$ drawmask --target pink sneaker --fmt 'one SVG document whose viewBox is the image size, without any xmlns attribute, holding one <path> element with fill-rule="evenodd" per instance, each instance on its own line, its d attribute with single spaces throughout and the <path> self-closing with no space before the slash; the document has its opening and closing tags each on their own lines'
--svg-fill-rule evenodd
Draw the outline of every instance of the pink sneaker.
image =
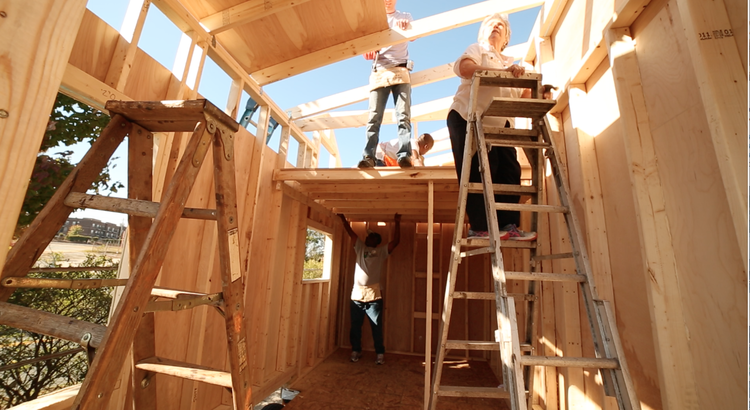
<svg viewBox="0 0 750 410">
<path fill-rule="evenodd" d="M 508 240 L 523 241 L 534 241 L 537 237 L 537 232 L 525 232 L 517 228 L 516 224 L 509 224 L 504 227 L 504 230 L 508 232 L 509 236 Z"/>
</svg>

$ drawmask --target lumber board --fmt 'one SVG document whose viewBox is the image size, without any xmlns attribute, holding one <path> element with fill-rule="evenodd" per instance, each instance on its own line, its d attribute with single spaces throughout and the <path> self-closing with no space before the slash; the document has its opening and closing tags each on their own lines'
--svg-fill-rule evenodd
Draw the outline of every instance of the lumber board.
<svg viewBox="0 0 750 410">
<path fill-rule="evenodd" d="M 192 364 L 162 358 L 154 357 L 137 363 L 136 367 L 142 370 L 208 383 L 217 385 L 228 388 L 232 388 L 232 378 L 230 373 L 204 366 L 200 366 Z"/>
<path fill-rule="evenodd" d="M 3 211 L 0 217 L 0 243 L 10 243 L 23 202 L 26 189 L 47 124 L 47 116 L 39 116 L 38 112 L 49 113 L 54 105 L 57 90 L 75 40 L 75 32 L 84 15 L 86 2 L 82 0 L 51 1 L 43 0 L 32 8 L 17 2 L 5 4 L 3 10 L 6 14 L 0 27 L 0 36 L 6 40 L 0 48 L 6 62 L 0 71 L 5 79 L 0 87 L 0 155 L 0 191 L 4 194 L 0 203 Z M 0 251 L 0 262 L 5 263 L 9 248 L 4 245 Z M 0 292 L 0 300 L 7 300 L 7 295 Z"/>
<path fill-rule="evenodd" d="M 130 41 L 119 35 L 118 41 L 111 59 L 104 83 L 117 90 L 123 89 L 129 75 L 138 47 L 137 47 L 143 28 L 150 4 L 150 0 L 134 0 L 141 3 L 134 25 Z M 125 19 L 134 17 L 127 14 Z M 127 21 L 123 25 L 127 25 Z"/>
<path fill-rule="evenodd" d="M 106 326 L 87 322 L 30 308 L 4 302 L 0 302 L 0 322 L 4 325 L 71 341 L 77 343 L 81 343 L 87 339 L 88 346 L 95 349 L 101 346 L 103 337 L 106 330 Z"/>
<path fill-rule="evenodd" d="M 669 407 L 698 408 L 692 401 L 697 382 L 694 378 L 694 367 L 685 335 L 684 314 L 680 299 L 676 268 L 672 262 L 664 263 L 659 261 L 674 261 L 675 255 L 667 214 L 659 211 L 665 207 L 664 190 L 659 170 L 656 166 L 653 136 L 649 126 L 649 114 L 646 106 L 639 65 L 634 42 L 626 28 L 607 31 L 605 36 L 617 92 L 617 97 L 625 141 L 625 145 L 635 197 L 644 267 L 649 272 L 650 280 L 646 282 L 650 299 L 656 350 L 662 399 L 662 404 Z"/>
<path fill-rule="evenodd" d="M 71 192 L 64 201 L 65 205 L 75 208 L 89 208 L 114 212 L 123 213 L 136 216 L 154 218 L 159 208 L 159 203 L 144 200 L 132 199 L 128 199 L 75 192 Z M 207 209 L 185 208 L 182 214 L 182 218 L 188 218 L 212 220 L 216 220 L 216 211 L 212 209 Z"/>
<path fill-rule="evenodd" d="M 208 118 L 215 120 L 228 129 L 236 133 L 239 128 L 239 124 L 221 110 L 206 99 L 197 100 L 149 101 L 108 101 L 105 107 L 110 113 L 119 114 L 153 132 L 183 132 L 192 131 L 195 127 L 196 122 L 207 121 Z"/>
<path fill-rule="evenodd" d="M 313 101 L 299 105 L 288 110 L 293 120 L 301 119 L 366 100 L 368 99 L 370 88 L 368 84 L 360 87 L 342 92 Z M 455 77 L 453 69 L 454 62 L 412 73 L 410 73 L 410 83 L 412 88 Z"/>
</svg>

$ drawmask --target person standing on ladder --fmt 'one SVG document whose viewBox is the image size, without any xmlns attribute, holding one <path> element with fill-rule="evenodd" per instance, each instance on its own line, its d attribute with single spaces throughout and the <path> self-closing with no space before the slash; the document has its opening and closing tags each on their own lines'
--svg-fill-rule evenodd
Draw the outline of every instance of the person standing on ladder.
<svg viewBox="0 0 750 410">
<path fill-rule="evenodd" d="M 507 47 L 511 32 L 510 25 L 506 14 L 495 13 L 485 19 L 479 29 L 478 42 L 469 46 L 454 64 L 454 71 L 461 79 L 447 118 L 447 127 L 449 132 L 457 175 L 460 182 L 467 131 L 467 122 L 469 118 L 470 96 L 472 77 L 475 71 L 484 70 L 500 70 L 510 72 L 517 78 L 524 74 L 525 70 L 522 66 L 514 64 L 514 58 L 500 53 Z M 490 173 L 494 184 L 506 184 L 521 185 L 521 168 L 516 155 L 516 149 L 512 147 L 493 147 L 488 154 L 491 167 Z M 466 211 L 471 226 L 468 233 L 469 238 L 488 238 L 487 218 L 482 194 L 470 193 L 467 198 Z M 518 228 L 520 221 L 520 211 L 497 211 L 498 224 L 500 229 L 500 239 L 527 241 L 536 240 L 536 233 L 523 231 Z M 479 87 L 477 101 L 477 110 L 480 115 L 488 106 L 494 97 L 517 98 L 531 98 L 531 89 Z M 514 118 L 490 118 L 484 124 L 485 126 L 506 127 L 514 127 Z M 470 182 L 481 182 L 478 156 L 476 152 L 472 158 L 470 170 Z M 495 202 L 519 203 L 520 195 L 505 195 L 495 194 Z"/>
<path fill-rule="evenodd" d="M 410 117 L 411 99 L 411 89 L 409 72 L 412 68 L 408 53 L 408 43 L 404 42 L 363 54 L 365 58 L 373 61 L 373 69 L 369 80 L 370 90 L 368 110 L 369 114 L 366 129 L 366 136 L 367 140 L 362 159 L 358 164 L 358 168 L 370 168 L 376 166 L 376 150 L 379 140 L 380 129 L 388 97 L 393 94 L 400 147 L 397 156 L 397 164 L 402 167 L 412 167 L 410 140 L 411 136 L 411 121 Z M 406 13 L 396 10 L 396 0 L 384 0 L 389 27 L 406 30 L 413 19 L 410 13 Z"/>
<path fill-rule="evenodd" d="M 394 214 L 395 230 L 393 239 L 387 244 L 381 244 L 382 239 L 379 234 L 368 230 L 368 235 L 363 242 L 353 230 L 343 214 L 338 214 L 346 231 L 355 242 L 356 263 L 350 305 L 351 320 L 350 341 L 352 347 L 351 362 L 357 362 L 362 355 L 361 338 L 361 329 L 366 315 L 369 319 L 376 353 L 376 364 L 380 365 L 384 364 L 384 347 L 382 331 L 383 313 L 383 299 L 380 285 L 382 272 L 385 267 L 386 260 L 400 242 L 400 225 L 401 215 Z"/>
</svg>

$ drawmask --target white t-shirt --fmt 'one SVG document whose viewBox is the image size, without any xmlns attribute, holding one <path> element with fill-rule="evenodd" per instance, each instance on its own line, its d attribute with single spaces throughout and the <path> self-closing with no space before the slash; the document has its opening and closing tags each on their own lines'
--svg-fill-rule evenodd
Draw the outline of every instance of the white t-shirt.
<svg viewBox="0 0 750 410">
<path fill-rule="evenodd" d="M 388 250 L 388 243 L 382 244 L 375 248 L 367 247 L 361 239 L 357 239 L 354 247 L 356 255 L 356 260 L 354 280 L 351 299 L 366 302 L 382 298 L 380 287 L 380 280 L 386 259 L 389 255 Z"/>
<path fill-rule="evenodd" d="M 507 68 L 513 64 L 514 58 L 497 53 L 495 49 L 486 44 L 475 43 L 469 46 L 460 57 L 456 60 L 453 70 L 460 79 L 460 84 L 456 93 L 454 99 L 451 109 L 456 111 L 466 120 L 468 120 L 469 103 L 471 87 L 471 79 L 460 78 L 459 64 L 462 60 L 467 58 L 480 65 L 495 68 Z M 512 98 L 520 98 L 523 90 L 518 88 L 496 87 L 480 87 L 477 100 L 477 108 L 478 112 L 483 113 L 495 97 Z M 504 127 L 507 119 L 514 127 L 514 118 L 491 117 L 486 119 L 483 123 L 488 126 Z"/>
<path fill-rule="evenodd" d="M 386 156 L 396 161 L 397 155 L 400 148 L 399 139 L 392 139 L 392 140 L 379 143 L 376 148 L 376 158 L 383 161 L 385 156 Z M 418 144 L 416 139 L 412 138 L 410 141 L 410 155 L 412 150 L 418 150 Z"/>
<path fill-rule="evenodd" d="M 396 66 L 407 62 L 409 58 L 408 49 L 408 41 L 380 49 L 376 65 L 377 68 L 384 68 Z M 398 10 L 391 14 L 387 14 L 387 19 L 389 27 L 396 28 L 395 21 L 401 19 L 407 19 L 410 23 L 413 19 L 410 13 L 400 12 Z"/>
</svg>

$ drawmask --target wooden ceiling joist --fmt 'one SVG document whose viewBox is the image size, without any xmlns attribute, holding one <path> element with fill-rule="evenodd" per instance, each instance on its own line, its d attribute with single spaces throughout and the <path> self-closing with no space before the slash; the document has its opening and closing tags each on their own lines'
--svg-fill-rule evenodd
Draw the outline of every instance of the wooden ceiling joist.
<svg viewBox="0 0 750 410">
<path fill-rule="evenodd" d="M 416 39 L 460 27 L 480 21 L 488 15 L 496 12 L 503 13 L 511 13 L 521 11 L 541 5 L 545 1 L 535 0 L 522 0 L 514 2 L 511 7 L 506 0 L 490 0 L 414 21 L 408 30 L 393 29 L 385 30 L 342 43 L 255 71 L 251 75 L 261 86 L 271 83 L 355 56 L 359 55 L 372 50 Z"/>
<path fill-rule="evenodd" d="M 200 24 L 204 26 L 211 34 L 216 34 L 233 28 L 280 12 L 309 1 L 310 0 L 250 0 L 200 19 Z"/>
<path fill-rule="evenodd" d="M 300 119 L 293 122 L 303 131 L 313 131 L 329 129 L 352 128 L 361 127 L 366 125 L 368 120 L 369 111 L 365 110 L 353 111 L 327 113 L 314 117 Z M 412 122 L 433 121 L 431 120 L 446 119 L 448 110 L 453 101 L 453 97 L 446 97 L 444 98 L 412 106 L 411 115 Z M 389 109 L 384 112 L 382 124 L 395 124 L 394 109 Z"/>
<path fill-rule="evenodd" d="M 367 100 L 369 95 L 369 85 L 360 87 L 339 93 L 291 108 L 289 111 L 291 115 L 292 119 L 296 120 L 363 101 Z M 453 63 L 450 63 L 424 70 L 411 74 L 411 82 L 412 88 L 423 85 L 429 84 L 449 78 L 455 77 L 453 70 Z"/>
</svg>

